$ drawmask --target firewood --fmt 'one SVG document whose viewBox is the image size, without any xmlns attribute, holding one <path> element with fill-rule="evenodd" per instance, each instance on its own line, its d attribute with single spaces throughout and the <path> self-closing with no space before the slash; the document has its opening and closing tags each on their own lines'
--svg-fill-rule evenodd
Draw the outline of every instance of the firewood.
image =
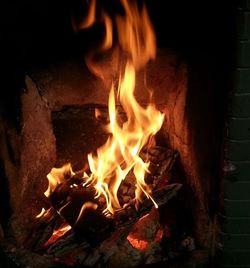
<svg viewBox="0 0 250 268">
<path fill-rule="evenodd" d="M 73 249 L 77 246 L 77 243 L 75 241 L 74 235 L 73 233 L 69 235 L 68 234 L 65 238 L 63 237 L 62 237 L 50 246 L 48 248 L 46 251 L 46 252 L 48 255 L 52 255 L 56 257 L 63 255 L 66 252 Z"/>
<path fill-rule="evenodd" d="M 149 212 L 153 206 L 152 200 L 144 198 L 144 199 L 141 206 L 137 211 L 135 204 L 135 200 L 133 200 L 122 209 L 114 214 L 114 220 L 116 224 L 117 227 L 121 226 L 130 225 L 136 221 L 138 219 Z M 160 206 L 164 204 L 169 200 L 175 196 L 182 186 L 181 184 L 171 184 L 162 189 L 159 189 L 153 193 L 153 197 L 156 203 Z"/>
<path fill-rule="evenodd" d="M 96 245 L 107 238 L 113 230 L 123 227 L 130 226 L 139 219 L 146 214 L 149 213 L 153 206 L 152 201 L 144 197 L 143 203 L 137 211 L 136 207 L 135 200 L 131 201 L 120 210 L 113 215 L 109 217 L 104 216 L 100 209 L 92 210 L 93 209 L 88 210 L 86 214 L 81 219 L 78 223 L 73 226 L 73 228 L 78 237 L 85 239 L 92 245 Z M 159 206 L 163 205 L 169 200 L 174 197 L 181 188 L 181 184 L 173 184 L 165 187 L 165 188 L 157 190 L 153 194 L 154 199 Z"/>
<path fill-rule="evenodd" d="M 100 240 L 99 234 L 100 230 L 93 228 L 93 220 L 89 215 L 85 215 L 78 227 L 79 228 L 84 226 L 85 233 L 82 233 L 83 238 L 80 243 L 77 238 L 80 234 L 78 229 L 73 227 L 74 233 L 65 237 L 63 237 L 56 242 L 47 249 L 46 254 L 61 258 L 60 257 L 64 258 L 65 255 L 69 254 L 71 258 L 75 258 L 75 262 L 76 262 L 82 265 L 96 265 L 98 264 L 103 265 L 109 261 L 112 256 L 116 255 L 125 244 L 128 248 L 128 243 L 126 238 L 134 223 L 138 221 L 143 216 L 151 211 L 156 211 L 151 201 L 145 198 L 142 205 L 137 212 L 134 206 L 134 200 L 130 202 L 127 206 L 120 211 L 116 212 L 113 217 L 109 218 L 108 220 L 114 224 L 116 227 L 112 230 L 106 230 L 106 237 L 101 239 Z M 166 186 L 164 189 L 160 189 L 154 193 L 154 197 L 159 206 L 164 204 L 169 200 L 175 196 L 181 187 L 179 183 Z M 103 214 L 99 215 L 107 219 Z M 130 249 L 131 255 L 134 249 Z M 88 231 L 90 234 L 86 235 Z M 92 242 L 94 238 L 95 243 Z M 95 213 L 95 210 L 91 211 Z M 149 251 L 148 255 L 150 255 Z"/>
<path fill-rule="evenodd" d="M 131 173 L 121 186 L 118 195 L 124 208 L 119 210 L 113 215 L 108 215 L 108 217 L 103 214 L 103 210 L 105 207 L 105 200 L 101 197 L 95 199 L 95 188 L 91 185 L 88 187 L 84 186 L 82 177 L 83 171 L 79 171 L 71 178 L 66 179 L 65 182 L 57 186 L 57 187 L 50 197 L 50 200 L 53 207 L 54 215 L 48 225 L 49 232 L 45 232 L 46 235 L 37 233 L 39 243 L 34 247 L 36 250 L 40 249 L 42 244 L 49 238 L 53 231 L 54 225 L 52 224 L 58 216 L 72 226 L 74 232 L 77 239 L 78 244 L 87 241 L 91 246 L 95 246 L 106 240 L 114 231 L 124 227 L 128 228 L 145 214 L 149 213 L 153 206 L 152 201 L 144 196 L 142 203 L 137 210 L 134 197 L 135 185 L 133 174 Z M 159 182 L 163 175 L 167 175 L 173 164 L 176 157 L 176 153 L 163 147 L 154 147 L 146 152 L 144 157 L 148 157 L 152 163 L 157 162 L 157 158 L 162 160 L 158 162 L 158 170 L 151 174 L 151 184 L 153 188 L 152 195 L 155 201 L 159 206 L 166 203 L 170 199 L 182 188 L 180 184 L 165 185 L 161 186 Z M 80 213 L 85 203 L 89 203 L 96 205 L 97 209 L 88 208 L 84 210 L 84 213 Z M 52 246 L 51 252 L 58 251 L 57 246 L 62 242 L 58 241 L 55 246 L 55 250 Z M 40 226 L 46 219 L 41 219 Z"/>
<path fill-rule="evenodd" d="M 30 235 L 27 239 L 26 243 L 25 243 L 27 248 L 31 249 L 36 252 L 40 251 L 42 248 L 45 242 L 50 238 L 53 233 L 53 231 L 59 227 L 65 221 L 52 206 L 41 218 L 35 220 L 32 228 L 31 229 Z"/>
<path fill-rule="evenodd" d="M 87 241 L 90 245 L 95 247 L 103 241 L 110 237 L 112 232 L 116 230 L 123 230 L 124 236 L 133 224 L 143 216 L 151 211 L 153 205 L 151 201 L 146 198 L 143 203 L 139 210 L 136 210 L 135 205 L 135 200 L 131 201 L 128 205 L 119 211 L 116 212 L 113 217 L 108 218 L 102 214 L 100 210 L 89 210 L 79 223 L 73 226 L 73 229 L 76 235 L 76 237 L 80 237 L 82 239 L 77 239 L 78 242 L 82 242 Z M 165 187 L 165 189 L 161 189 L 155 193 L 154 197 L 159 206 L 165 204 L 169 200 L 175 196 L 181 187 L 181 184 L 173 184 Z"/>
</svg>

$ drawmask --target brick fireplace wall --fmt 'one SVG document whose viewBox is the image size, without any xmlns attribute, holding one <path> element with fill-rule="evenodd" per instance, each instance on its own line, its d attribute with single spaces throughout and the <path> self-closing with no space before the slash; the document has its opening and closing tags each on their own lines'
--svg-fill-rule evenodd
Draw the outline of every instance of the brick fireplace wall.
<svg viewBox="0 0 250 268">
<path fill-rule="evenodd" d="M 224 206 L 221 245 L 222 247 L 222 256 L 221 261 L 222 267 L 250 267 L 250 0 L 245 0 L 240 2 L 237 13 L 237 32 L 236 55 L 233 81 L 233 89 L 230 95 L 230 102 L 228 123 L 227 130 L 227 158 L 225 167 L 226 175 L 224 191 Z"/>
</svg>

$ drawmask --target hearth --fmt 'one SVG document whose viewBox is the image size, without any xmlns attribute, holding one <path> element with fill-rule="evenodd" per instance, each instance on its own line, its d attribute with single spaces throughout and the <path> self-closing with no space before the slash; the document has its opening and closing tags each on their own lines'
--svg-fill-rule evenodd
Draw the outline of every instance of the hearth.
<svg viewBox="0 0 250 268">
<path fill-rule="evenodd" d="M 221 249 L 221 222 L 224 170 L 224 128 L 227 103 L 229 75 L 233 64 L 233 56 L 226 58 L 233 49 L 234 24 L 236 4 L 229 4 L 222 23 L 212 3 L 207 7 L 216 18 L 213 26 L 200 14 L 196 15 L 205 31 L 210 31 L 197 38 L 198 28 L 188 29 L 197 22 L 189 17 L 196 14 L 195 3 L 183 4 L 181 11 L 177 4 L 122 0 L 118 1 L 93 1 L 74 2 L 68 12 L 64 22 L 70 37 L 72 53 L 66 52 L 60 59 L 47 55 L 48 60 L 36 62 L 30 60 L 29 65 L 17 67 L 27 73 L 14 74 L 16 85 L 19 90 L 6 98 L 6 106 L 1 117 L 1 169 L 3 181 L 3 196 L 4 210 L 1 214 L 1 234 L 2 254 L 6 260 L 4 265 L 27 267 L 141 267 L 153 265 L 175 267 L 214 267 Z M 218 38 L 221 29 L 227 31 L 220 40 L 229 41 L 227 50 L 223 52 L 221 44 L 215 44 L 210 38 Z M 156 48 L 153 24 L 161 47 Z M 8 112 L 15 99 L 17 109 Z M 186 18 L 191 19 L 185 29 L 183 24 Z M 170 28 L 171 21 L 178 13 L 178 18 Z M 164 17 L 165 12 L 170 18 Z"/>
</svg>

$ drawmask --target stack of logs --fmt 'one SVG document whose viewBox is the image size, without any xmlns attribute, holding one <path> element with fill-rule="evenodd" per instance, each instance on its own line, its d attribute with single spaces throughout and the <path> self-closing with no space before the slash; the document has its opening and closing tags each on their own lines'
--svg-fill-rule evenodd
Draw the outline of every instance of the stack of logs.
<svg viewBox="0 0 250 268">
<path fill-rule="evenodd" d="M 144 198 L 139 207 L 135 205 L 135 201 L 134 197 L 135 189 L 134 177 L 130 173 L 121 185 L 118 192 L 118 197 L 120 202 L 123 207 L 113 215 L 103 215 L 103 210 L 105 203 L 102 198 L 95 199 L 95 189 L 92 187 L 84 187 L 82 183 L 81 172 L 77 172 L 73 177 L 66 179 L 64 183 L 58 185 L 54 192 L 46 202 L 48 203 L 48 208 L 43 216 L 35 220 L 31 233 L 26 244 L 29 249 L 40 254 L 52 257 L 54 261 L 69 265 L 77 264 L 89 266 L 114 267 L 118 264 L 123 267 L 139 266 L 140 264 L 153 263 L 164 260 L 164 254 L 162 247 L 163 238 L 166 234 L 163 227 L 159 222 L 159 214 L 157 210 L 150 199 Z M 145 180 L 152 190 L 152 195 L 158 206 L 164 205 L 175 196 L 181 187 L 181 184 L 174 183 L 170 184 L 171 172 L 172 167 L 177 157 L 177 153 L 167 148 L 156 146 L 141 152 L 141 157 L 150 161 L 149 173 Z M 82 205 L 87 202 L 93 202 L 98 205 L 97 210 L 90 209 L 84 210 L 84 215 L 78 218 Z M 189 240 L 184 247 L 191 251 L 194 247 L 194 243 L 192 238 L 184 238 Z M 56 237 L 56 231 L 68 226 L 69 227 L 65 233 L 60 237 Z M 118 263 L 121 257 L 123 260 L 123 264 Z M 57 238 L 51 240 L 53 235 Z M 139 247 L 134 245 L 135 241 Z"/>
</svg>

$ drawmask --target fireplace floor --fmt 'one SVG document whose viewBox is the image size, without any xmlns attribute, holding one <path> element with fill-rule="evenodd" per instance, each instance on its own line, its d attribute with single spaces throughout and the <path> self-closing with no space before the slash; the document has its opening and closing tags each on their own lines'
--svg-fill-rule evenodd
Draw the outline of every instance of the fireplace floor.
<svg viewBox="0 0 250 268">
<path fill-rule="evenodd" d="M 12 252 L 8 252 L 3 249 L 0 250 L 0 267 L 7 268 L 39 268 L 81 268 L 85 267 L 87 268 L 91 266 L 75 265 L 68 265 L 70 266 L 59 264 L 60 265 L 55 264 L 51 265 L 50 262 L 43 258 L 41 261 L 41 255 L 35 255 L 31 256 L 30 253 L 24 250 L 16 249 L 12 248 Z M 207 250 L 195 250 L 192 254 L 186 256 L 182 259 L 177 261 L 173 261 L 169 262 L 169 261 L 160 262 L 153 264 L 137 266 L 136 267 L 154 268 L 154 267 L 158 268 L 162 267 L 163 268 L 167 267 L 170 268 L 205 268 L 216 267 L 216 265 L 211 265 L 209 262 L 209 256 Z M 24 258 L 21 262 L 17 255 L 20 255 L 24 256 Z M 98 266 L 101 267 L 105 267 L 109 268 L 109 266 Z M 25 254 L 29 255 L 29 257 L 26 257 Z M 92 267 L 98 267 L 97 265 Z"/>
</svg>

